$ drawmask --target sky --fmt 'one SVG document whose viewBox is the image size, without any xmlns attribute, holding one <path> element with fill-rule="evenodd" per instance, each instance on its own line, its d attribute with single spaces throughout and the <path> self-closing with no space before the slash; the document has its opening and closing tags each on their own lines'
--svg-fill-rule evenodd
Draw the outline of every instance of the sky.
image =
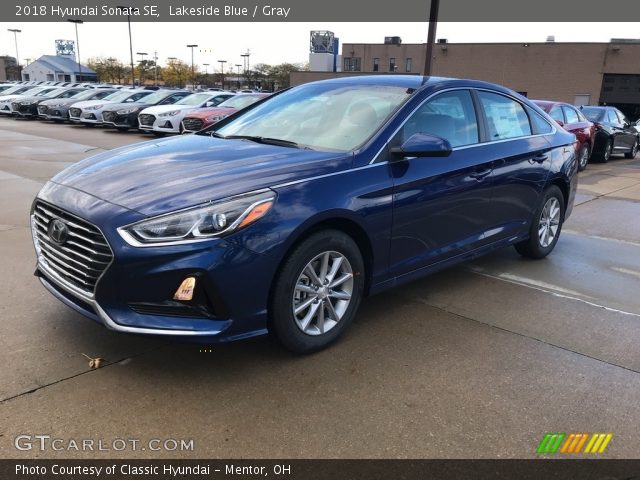
<svg viewBox="0 0 640 480">
<path fill-rule="evenodd" d="M 141 58 L 135 52 L 147 52 L 151 58 L 154 51 L 158 51 L 158 64 L 163 65 L 168 57 L 176 57 L 190 64 L 192 58 L 186 44 L 199 44 L 194 53 L 194 62 L 203 70 L 202 64 L 209 63 L 208 72 L 219 71 L 218 60 L 226 60 L 225 71 L 232 65 L 244 63 L 240 55 L 249 49 L 251 66 L 257 63 L 308 63 L 309 35 L 310 30 L 332 30 L 342 43 L 382 43 L 385 36 L 401 36 L 403 43 L 425 43 L 427 36 L 427 23 L 345 23 L 341 22 L 305 23 L 291 22 L 275 23 L 194 23 L 160 23 L 132 22 L 133 49 L 135 62 Z M 447 38 L 449 42 L 544 42 L 548 35 L 554 35 L 557 42 L 607 42 L 612 38 L 640 38 L 640 22 L 618 23 L 527 23 L 523 22 L 465 23 L 442 22 L 438 25 L 437 38 Z M 55 54 L 55 39 L 75 40 L 74 25 L 66 22 L 36 23 L 14 23 L 0 22 L 0 55 L 16 56 L 13 34 L 6 29 L 17 28 L 23 30 L 18 35 L 19 58 L 22 64 L 27 59 L 35 59 L 44 54 Z M 115 57 L 129 64 L 129 40 L 126 22 L 89 22 L 79 26 L 81 61 L 93 57 Z"/>
</svg>

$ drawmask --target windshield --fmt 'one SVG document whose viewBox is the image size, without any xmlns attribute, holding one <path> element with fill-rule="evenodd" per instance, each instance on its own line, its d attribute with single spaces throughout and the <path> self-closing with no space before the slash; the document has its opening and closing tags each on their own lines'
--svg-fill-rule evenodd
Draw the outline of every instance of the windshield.
<svg viewBox="0 0 640 480">
<path fill-rule="evenodd" d="M 33 92 L 33 96 L 45 97 L 49 96 L 50 93 L 59 89 L 53 88 L 46 88 L 48 89 L 44 89 L 38 92 Z"/>
<path fill-rule="evenodd" d="M 50 98 L 55 98 L 63 94 L 64 93 L 69 91 L 69 89 L 67 88 L 57 88 L 46 93 L 44 96 Z"/>
<path fill-rule="evenodd" d="M 405 87 L 378 85 L 356 85 L 330 82 L 326 83 L 310 84 L 299 86 L 272 98 L 222 127 L 216 130 L 217 134 L 224 136 L 247 136 L 281 140 L 321 150 L 351 151 L 361 145 L 375 133 L 391 114 L 395 112 L 410 96 L 413 91 Z"/>
<path fill-rule="evenodd" d="M 259 96 L 247 95 L 239 95 L 226 100 L 219 104 L 218 107 L 225 108 L 230 108 L 241 109 L 254 103 L 263 98 Z"/>
<path fill-rule="evenodd" d="M 88 90 L 84 90 L 76 93 L 70 97 L 68 98 L 73 99 L 77 99 L 82 100 L 89 99 L 96 95 L 96 91 L 92 89 Z"/>
<path fill-rule="evenodd" d="M 197 94 L 192 94 L 182 99 L 174 105 L 179 105 L 196 106 L 201 104 L 209 100 L 213 95 L 209 93 L 195 93 Z"/>
<path fill-rule="evenodd" d="M 166 92 L 161 91 L 157 91 L 137 101 L 138 103 L 147 104 L 155 104 L 160 102 L 166 98 L 169 94 Z"/>
<path fill-rule="evenodd" d="M 600 120 L 605 110 L 604 109 L 584 107 L 580 110 L 586 118 L 590 121 L 595 122 Z"/>
<path fill-rule="evenodd" d="M 17 86 L 13 86 L 1 92 L 1 95 L 6 95 L 15 93 L 16 94 L 23 92 L 32 88 L 33 87 Z"/>
<path fill-rule="evenodd" d="M 108 101 L 118 102 L 122 102 L 127 99 L 136 92 L 132 91 L 133 90 L 130 90 L 126 91 L 118 91 L 111 94 L 103 98 L 103 100 Z"/>
</svg>

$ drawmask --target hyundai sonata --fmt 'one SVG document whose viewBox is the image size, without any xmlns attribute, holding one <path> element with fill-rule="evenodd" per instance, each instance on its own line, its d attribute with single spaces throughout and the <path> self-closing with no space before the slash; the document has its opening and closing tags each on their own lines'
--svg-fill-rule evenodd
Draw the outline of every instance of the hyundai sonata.
<svg viewBox="0 0 640 480">
<path fill-rule="evenodd" d="M 360 76 L 305 84 L 275 95 L 196 134 L 128 146 L 100 154 L 69 167 L 46 184 L 33 203 L 30 222 L 37 256 L 37 274 L 47 290 L 67 305 L 110 328 L 122 332 L 196 338 L 205 342 L 234 340 L 272 332 L 289 350 L 309 353 L 329 345 L 343 333 L 355 317 L 362 298 L 511 244 L 526 257 L 543 258 L 555 248 L 564 221 L 572 212 L 577 180 L 576 137 L 557 126 L 543 111 L 510 89 L 479 81 L 410 76 Z"/>
</svg>

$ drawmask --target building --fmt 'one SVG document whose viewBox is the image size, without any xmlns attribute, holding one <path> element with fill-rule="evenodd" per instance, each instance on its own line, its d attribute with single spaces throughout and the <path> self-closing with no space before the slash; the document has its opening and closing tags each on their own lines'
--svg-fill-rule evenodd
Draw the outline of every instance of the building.
<svg viewBox="0 0 640 480">
<path fill-rule="evenodd" d="M 16 58 L 9 56 L 0 56 L 0 82 L 15 80 L 20 80 L 20 67 L 17 65 Z"/>
<path fill-rule="evenodd" d="M 551 40 L 543 43 L 449 43 L 443 38 L 433 48 L 432 74 L 438 76 L 472 78 L 502 84 L 530 98 L 563 101 L 578 105 L 587 104 L 604 104 L 615 105 L 631 118 L 638 119 L 640 113 L 640 40 L 613 39 L 608 43 L 563 43 L 555 42 Z M 331 78 L 343 75 L 374 74 L 419 74 L 423 72 L 426 54 L 426 44 L 402 44 L 400 37 L 387 37 L 384 44 L 360 44 L 344 43 L 342 50 L 343 73 L 329 72 L 293 72 L 291 78 L 292 85 L 324 78 Z"/>
<path fill-rule="evenodd" d="M 77 82 L 97 82 L 97 73 L 84 65 L 79 65 L 72 56 L 64 55 L 44 55 L 22 69 L 22 79 L 28 81 L 54 81 Z"/>
</svg>

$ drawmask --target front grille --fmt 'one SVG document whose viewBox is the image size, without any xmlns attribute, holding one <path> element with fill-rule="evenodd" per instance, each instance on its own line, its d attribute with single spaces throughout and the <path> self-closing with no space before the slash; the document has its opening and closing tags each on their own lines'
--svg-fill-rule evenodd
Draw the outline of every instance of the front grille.
<svg viewBox="0 0 640 480">
<path fill-rule="evenodd" d="M 183 125 L 186 130 L 194 131 L 198 131 L 202 129 L 204 124 L 203 120 L 196 118 L 185 118 L 183 121 Z"/>
<path fill-rule="evenodd" d="M 103 112 L 103 120 L 106 122 L 115 122 L 116 118 L 116 112 L 112 111 L 106 111 L 108 112 Z"/>
<path fill-rule="evenodd" d="M 80 117 L 82 110 L 79 108 L 71 108 L 69 111 L 69 113 L 71 117 Z"/>
<path fill-rule="evenodd" d="M 65 281 L 92 297 L 98 279 L 112 260 L 113 255 L 107 241 L 97 227 L 65 211 L 44 202 L 38 201 L 35 206 L 32 227 L 39 257 L 42 262 Z M 60 244 L 54 242 L 50 237 L 48 231 L 50 222 L 55 219 L 59 219 L 65 224 L 68 230 L 67 238 Z"/>
<path fill-rule="evenodd" d="M 154 115 L 148 114 L 143 114 L 139 115 L 139 121 L 140 125 L 149 126 L 153 126 L 154 123 L 156 118 Z"/>
<path fill-rule="evenodd" d="M 39 105 L 38 108 L 38 113 L 42 115 L 46 114 L 48 109 L 49 108 L 45 105 Z"/>
</svg>

